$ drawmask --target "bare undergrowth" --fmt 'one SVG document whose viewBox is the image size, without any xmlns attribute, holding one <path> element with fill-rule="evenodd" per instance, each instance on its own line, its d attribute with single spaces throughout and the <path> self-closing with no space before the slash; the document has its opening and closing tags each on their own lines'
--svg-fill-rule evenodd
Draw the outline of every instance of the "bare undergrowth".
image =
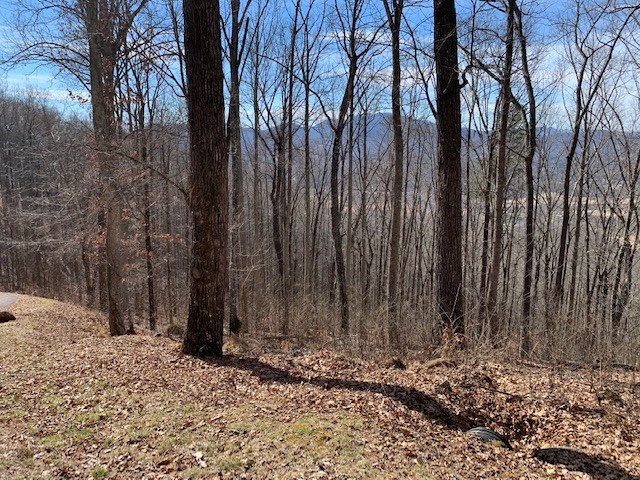
<svg viewBox="0 0 640 480">
<path fill-rule="evenodd" d="M 0 479 L 33 478 L 84 478 L 163 479 L 184 478 L 434 478 L 638 478 L 640 474 L 640 381 L 631 372 L 555 369 L 533 365 L 513 365 L 466 361 L 454 365 L 444 362 L 431 367 L 424 361 L 409 362 L 407 371 L 384 367 L 384 362 L 355 360 L 327 351 L 298 355 L 272 353 L 254 356 L 230 355 L 222 359 L 204 361 L 181 355 L 179 345 L 171 340 L 142 335 L 108 338 L 101 316 L 78 307 L 47 300 L 23 297 L 14 308 L 18 321 L 0 325 Z M 463 431 L 474 425 L 488 425 L 511 438 L 514 451 L 469 441 Z M 577 461 L 553 464 L 533 456 L 537 449 L 554 446 L 580 450 Z"/>
</svg>

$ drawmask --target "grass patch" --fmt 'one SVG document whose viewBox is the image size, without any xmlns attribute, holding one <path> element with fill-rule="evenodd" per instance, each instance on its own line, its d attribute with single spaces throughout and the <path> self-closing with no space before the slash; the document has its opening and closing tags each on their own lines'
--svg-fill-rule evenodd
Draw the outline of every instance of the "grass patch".
<svg viewBox="0 0 640 480">
<path fill-rule="evenodd" d="M 49 406 L 56 407 L 66 403 L 66 399 L 63 397 L 59 395 L 55 394 L 51 394 L 49 395 L 45 395 L 43 399 L 43 401 L 47 403 Z"/>
<path fill-rule="evenodd" d="M 349 418 L 330 418 L 314 415 L 305 415 L 297 419 L 284 434 L 285 439 L 293 444 L 306 450 L 315 456 L 323 456 L 335 451 L 339 450 L 356 454 L 361 453 L 358 449 L 359 445 L 353 433 L 355 426 L 353 420 Z"/>
<path fill-rule="evenodd" d="M 238 422 L 229 426 L 229 431 L 236 434 L 245 434 L 250 432 L 255 425 L 253 425 L 247 422 Z"/>
<path fill-rule="evenodd" d="M 95 468 L 91 473 L 92 478 L 97 479 L 103 479 L 107 477 L 107 472 L 102 466 Z"/>
<path fill-rule="evenodd" d="M 67 430 L 69 437 L 74 440 L 80 442 L 92 437 L 95 433 L 94 429 L 86 428 L 77 429 L 75 428 L 71 428 Z"/>
<path fill-rule="evenodd" d="M 217 459 L 215 465 L 217 469 L 225 473 L 229 473 L 238 470 L 244 466 L 246 462 L 239 456 L 232 455 L 230 456 Z"/>
<path fill-rule="evenodd" d="M 89 412 L 84 412 L 75 416 L 74 420 L 84 426 L 94 425 L 109 417 L 103 412 L 95 412 L 91 411 Z"/>
<path fill-rule="evenodd" d="M 0 404 L 0 425 L 5 424 L 12 424 L 18 421 L 22 421 L 27 414 L 26 410 L 20 406 L 15 406 L 8 408 Z"/>
<path fill-rule="evenodd" d="M 146 440 L 150 435 L 149 429 L 143 426 L 132 426 L 127 429 L 127 443 L 139 443 Z"/>
<path fill-rule="evenodd" d="M 47 449 L 53 449 L 62 447 L 66 444 L 66 440 L 64 435 L 59 433 L 55 433 L 41 438 L 40 441 L 41 446 Z"/>
<path fill-rule="evenodd" d="M 114 387 L 108 380 L 104 379 L 98 379 L 93 387 L 97 390 L 106 392 L 111 394 L 115 391 Z"/>
</svg>

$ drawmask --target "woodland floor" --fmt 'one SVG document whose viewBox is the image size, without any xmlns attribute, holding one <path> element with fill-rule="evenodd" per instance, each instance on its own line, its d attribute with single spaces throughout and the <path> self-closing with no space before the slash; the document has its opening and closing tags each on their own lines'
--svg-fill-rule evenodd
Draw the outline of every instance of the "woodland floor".
<svg viewBox="0 0 640 480">
<path fill-rule="evenodd" d="M 304 354 L 229 355 L 220 360 L 201 360 L 181 355 L 179 344 L 169 339 L 142 335 L 109 338 L 102 316 L 68 304 L 22 296 L 11 308 L 19 320 L 0 325 L 0 478 L 106 478 L 139 479 L 222 478 L 290 479 L 411 478 L 420 479 L 529 478 L 640 478 L 640 378 L 631 372 L 556 369 L 545 366 L 464 361 L 431 367 L 424 362 L 409 362 L 407 370 L 384 367 L 383 363 L 355 360 L 327 351 Z M 513 451 L 472 440 L 463 432 L 474 425 L 487 425 L 512 439 Z M 538 448 L 568 447 L 556 464 L 545 462 L 533 456 Z"/>
</svg>

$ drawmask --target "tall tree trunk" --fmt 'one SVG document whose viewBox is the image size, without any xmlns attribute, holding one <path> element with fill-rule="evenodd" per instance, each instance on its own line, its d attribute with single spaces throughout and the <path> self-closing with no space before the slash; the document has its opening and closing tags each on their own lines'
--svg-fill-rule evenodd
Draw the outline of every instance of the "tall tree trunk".
<svg viewBox="0 0 640 480">
<path fill-rule="evenodd" d="M 436 247 L 436 297 L 442 326 L 455 334 L 464 335 L 464 298 L 462 290 L 462 239 L 461 130 L 460 89 L 458 70 L 457 34 L 455 4 L 455 0 L 434 0 L 434 42 L 436 73 L 437 139 L 437 180 Z"/>
<path fill-rule="evenodd" d="M 491 266 L 489 272 L 489 287 L 487 305 L 490 329 L 490 336 L 493 342 L 497 341 L 501 324 L 500 309 L 497 304 L 498 288 L 503 247 L 504 215 L 506 188 L 507 139 L 511 100 L 511 75 L 513 59 L 514 17 L 513 0 L 509 0 L 507 7 L 507 18 L 505 56 L 505 62 L 502 74 L 502 81 L 500 99 L 500 119 L 498 135 L 498 152 L 495 202 L 494 206 L 495 212 L 495 224 Z"/>
<path fill-rule="evenodd" d="M 191 165 L 190 180 L 190 207 L 193 225 L 191 272 L 191 291 L 188 320 L 183 346 L 184 353 L 192 355 L 222 355 L 223 329 L 225 314 L 225 297 L 228 287 L 228 162 L 225 130 L 222 55 L 220 23 L 220 10 L 218 0 L 184 0 L 185 53 L 188 87 L 187 99 L 189 120 Z"/>
<path fill-rule="evenodd" d="M 311 93 L 310 76 L 309 41 L 308 22 L 305 22 L 305 37 L 304 35 L 305 48 L 303 73 L 304 83 L 304 187 L 305 217 L 304 252 L 304 270 L 303 274 L 304 294 L 306 298 L 311 292 L 312 254 L 311 227 L 312 223 L 311 212 L 311 154 L 310 150 L 311 146 L 310 137 L 310 99 Z"/>
<path fill-rule="evenodd" d="M 130 314 L 129 302 L 122 281 L 127 276 L 124 269 L 126 261 L 122 241 L 126 235 L 122 217 L 125 205 L 117 180 L 116 130 L 115 119 L 115 87 L 114 68 L 116 59 L 117 45 L 113 36 L 112 12 L 106 10 L 105 4 L 96 0 L 88 0 L 85 5 L 86 11 L 86 26 L 89 42 L 89 64 L 92 118 L 97 151 L 103 185 L 103 202 L 105 210 L 105 259 L 106 270 L 104 277 L 106 284 L 110 333 L 115 336 L 134 332 Z"/>
<path fill-rule="evenodd" d="M 240 333 L 242 323 L 238 315 L 239 291 L 239 273 L 243 271 L 243 256 L 245 248 L 245 231 L 242 155 L 240 114 L 240 35 L 241 23 L 239 18 L 240 0 L 231 0 L 232 29 L 229 48 L 230 92 L 228 130 L 229 147 L 232 167 L 232 182 L 231 205 L 232 240 L 229 271 L 230 279 L 229 306 L 230 315 L 229 322 L 230 331 L 236 335 Z"/>
<path fill-rule="evenodd" d="M 490 134 L 489 141 L 489 151 L 486 160 L 487 164 L 486 171 L 486 180 L 483 195 L 484 210 L 483 215 L 482 243 L 481 256 L 480 285 L 480 301 L 478 317 L 480 327 L 484 328 L 487 317 L 487 305 L 488 291 L 487 287 L 489 263 L 489 257 L 491 228 L 493 217 L 491 205 L 491 195 L 493 188 L 495 174 L 494 151 L 494 136 Z"/>
<path fill-rule="evenodd" d="M 347 192 L 346 209 L 347 213 L 346 226 L 346 273 L 349 291 L 353 291 L 354 287 L 353 264 L 352 266 L 353 254 L 353 181 L 354 170 L 353 166 L 354 152 L 354 100 L 352 96 L 349 108 L 349 124 L 347 136 Z"/>
<path fill-rule="evenodd" d="M 403 138 L 402 134 L 401 101 L 400 29 L 403 16 L 403 0 L 393 0 L 393 9 L 389 4 L 389 0 L 383 0 L 389 26 L 391 31 L 392 59 L 392 115 L 394 138 L 394 174 L 392 198 L 392 215 L 390 241 L 388 288 L 389 296 L 388 303 L 389 317 L 389 339 L 391 349 L 395 351 L 400 349 L 399 317 L 401 312 L 399 308 L 398 275 L 400 263 L 400 250 L 403 188 Z"/>
<path fill-rule="evenodd" d="M 524 35 L 521 9 L 516 8 L 516 21 L 514 25 L 520 46 L 520 53 L 528 103 L 527 146 L 525 157 L 526 194 L 525 261 L 523 276 L 523 307 L 522 350 L 525 355 L 529 355 L 532 348 L 530 330 L 532 284 L 532 277 L 534 254 L 534 219 L 536 204 L 534 195 L 533 164 L 537 146 L 537 130 L 536 99 L 534 94 L 532 81 L 529 69 L 529 63 L 526 39 Z"/>
<path fill-rule="evenodd" d="M 259 90 L 259 71 L 261 63 L 261 57 L 259 53 L 260 37 L 260 33 L 258 29 L 254 38 L 255 57 L 253 56 L 252 102 L 253 112 L 253 156 L 252 160 L 253 174 L 253 186 L 252 190 L 253 198 L 253 242 L 252 246 L 255 253 L 257 266 L 254 267 L 253 282 L 254 287 L 252 294 L 254 306 L 258 303 L 256 300 L 262 298 L 266 290 L 265 282 L 264 251 L 265 245 L 263 237 L 263 226 L 261 192 L 260 145 L 261 140 L 260 123 Z M 256 308 L 258 316 L 260 313 L 257 307 Z"/>
<path fill-rule="evenodd" d="M 283 218 L 286 214 L 286 175 L 285 154 L 283 142 L 284 140 L 284 123 L 278 127 L 275 150 L 276 150 L 275 158 L 273 159 L 274 169 L 273 183 L 270 195 L 272 206 L 272 219 L 273 241 L 277 262 L 279 278 L 279 294 L 284 307 L 282 322 L 282 329 L 284 334 L 287 335 L 288 325 L 288 310 L 287 283 L 286 250 L 284 246 L 285 242 L 286 232 L 283 226 L 284 222 Z"/>
<path fill-rule="evenodd" d="M 330 189 L 331 205 L 331 232 L 336 256 L 335 261 L 340 300 L 341 322 L 341 329 L 344 334 L 349 333 L 349 307 L 344 257 L 340 224 L 341 218 L 341 205 L 339 193 L 339 180 L 340 162 L 343 136 L 349 109 L 354 93 L 358 61 L 364 52 L 357 53 L 358 40 L 357 35 L 357 26 L 359 18 L 362 12 L 363 4 L 362 0 L 354 0 L 352 8 L 348 36 L 348 40 L 345 44 L 349 61 L 348 73 L 345 88 L 338 113 L 338 118 L 333 126 L 333 141 L 331 153 Z"/>
<path fill-rule="evenodd" d="M 342 332 L 346 334 L 349 332 L 349 309 L 346 279 L 345 265 L 340 224 L 341 219 L 338 176 L 340 160 L 341 139 L 344 129 L 344 124 L 334 131 L 334 138 L 332 150 L 330 186 L 331 192 L 331 230 L 335 253 L 336 256 L 335 261 L 340 299 L 341 325 Z M 347 87 L 347 91 L 352 92 L 353 85 Z M 346 107 L 344 115 L 346 118 Z"/>
<path fill-rule="evenodd" d="M 590 134 L 588 126 L 588 116 L 585 116 L 584 123 L 584 135 L 583 140 L 584 144 L 581 153 L 580 172 L 578 181 L 577 200 L 574 233 L 574 239 L 572 255 L 570 266 L 571 266 L 571 274 L 569 290 L 568 309 L 569 314 L 568 318 L 569 322 L 573 318 L 575 305 L 575 298 L 578 282 L 578 261 L 580 250 L 580 244 L 582 227 L 583 199 L 585 183 L 585 173 L 587 169 L 587 163 L 590 152 L 588 145 L 590 141 Z"/>
</svg>

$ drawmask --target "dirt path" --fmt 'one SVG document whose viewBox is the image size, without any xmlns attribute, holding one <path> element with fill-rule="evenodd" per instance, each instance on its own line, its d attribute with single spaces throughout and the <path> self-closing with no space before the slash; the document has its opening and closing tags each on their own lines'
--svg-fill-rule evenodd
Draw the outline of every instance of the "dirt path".
<svg viewBox="0 0 640 480">
<path fill-rule="evenodd" d="M 17 295 L 13 294 L 0 292 L 0 310 L 4 310 L 6 309 L 17 301 L 18 297 Z"/>
<path fill-rule="evenodd" d="M 611 478 L 640 480 L 640 385 L 633 374 L 623 372 L 559 371 L 537 366 L 513 366 L 469 360 L 458 365 L 427 368 L 423 362 L 410 362 L 406 371 L 383 367 L 383 362 L 360 362 L 328 351 L 300 355 L 264 354 L 253 356 L 229 356 L 215 362 L 182 356 L 178 344 L 167 339 L 138 335 L 110 338 L 102 316 L 75 306 L 22 296 L 13 309 L 21 321 L 0 325 L 0 479 L 29 478 L 79 479 L 96 478 L 133 479 L 234 478 L 257 479 L 466 479 Z M 470 441 L 463 431 L 469 424 L 484 424 L 510 437 L 514 451 Z M 556 466 L 533 457 L 538 447 L 569 446 L 580 451 Z M 608 397 L 598 400 L 597 392 L 609 391 Z"/>
</svg>

